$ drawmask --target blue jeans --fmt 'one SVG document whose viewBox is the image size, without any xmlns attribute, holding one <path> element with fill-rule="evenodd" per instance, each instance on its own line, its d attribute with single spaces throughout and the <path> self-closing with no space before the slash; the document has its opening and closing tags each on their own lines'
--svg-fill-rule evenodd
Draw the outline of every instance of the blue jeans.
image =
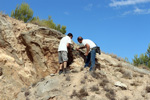
<svg viewBox="0 0 150 100">
<path fill-rule="evenodd" d="M 87 56 L 86 55 L 86 60 L 85 65 L 84 67 L 90 66 L 89 65 L 91 59 L 91 65 L 89 71 L 95 70 L 92 68 L 95 66 L 95 62 L 96 50 L 94 49 L 93 48 Z"/>
</svg>

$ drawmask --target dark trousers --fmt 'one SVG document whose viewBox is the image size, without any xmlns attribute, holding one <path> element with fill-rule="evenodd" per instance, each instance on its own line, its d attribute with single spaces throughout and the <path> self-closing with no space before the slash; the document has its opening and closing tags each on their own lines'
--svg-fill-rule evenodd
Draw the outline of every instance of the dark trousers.
<svg viewBox="0 0 150 100">
<path fill-rule="evenodd" d="M 95 69 L 93 68 L 95 65 L 95 64 L 96 50 L 94 49 L 93 48 L 87 56 L 86 55 L 86 60 L 85 64 L 84 68 L 85 67 L 89 66 L 90 61 L 91 61 L 91 65 L 89 71 L 91 71 Z"/>
</svg>

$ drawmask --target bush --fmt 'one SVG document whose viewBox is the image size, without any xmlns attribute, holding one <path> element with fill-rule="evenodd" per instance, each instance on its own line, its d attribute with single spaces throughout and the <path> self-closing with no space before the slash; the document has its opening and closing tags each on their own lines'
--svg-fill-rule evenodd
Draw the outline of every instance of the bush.
<svg viewBox="0 0 150 100">
<path fill-rule="evenodd" d="M 99 87 L 94 85 L 93 87 L 92 85 L 91 89 L 90 87 L 91 91 L 95 92 L 93 91 L 99 91 Z"/>
<path fill-rule="evenodd" d="M 33 11 L 32 10 L 27 3 L 22 3 L 21 5 L 17 5 L 16 9 L 11 12 L 11 17 L 15 18 L 15 19 L 24 21 L 25 22 L 30 22 L 34 24 L 36 24 L 40 26 L 43 26 L 57 30 L 64 34 L 66 33 L 66 26 L 62 25 L 62 26 L 59 24 L 56 25 L 51 18 L 51 16 L 48 17 L 48 20 L 40 20 L 39 17 L 33 17 Z"/>
<path fill-rule="evenodd" d="M 119 57 L 116 55 L 112 53 L 108 55 L 112 56 L 110 57 L 117 59 L 118 61 L 122 61 L 125 62 L 130 63 L 127 57 L 123 58 Z"/>
<path fill-rule="evenodd" d="M 11 12 L 11 17 L 12 17 L 19 20 L 24 20 L 22 21 L 27 22 L 31 20 L 33 16 L 33 11 L 32 10 L 27 3 L 23 3 L 19 6 L 18 4 L 15 10 Z"/>
<path fill-rule="evenodd" d="M 146 92 L 149 93 L 150 93 L 150 86 L 147 86 L 146 88 Z"/>
<path fill-rule="evenodd" d="M 103 79 L 102 82 L 99 83 L 100 86 L 105 87 L 106 84 L 110 82 L 106 79 Z"/>
<path fill-rule="evenodd" d="M 115 97 L 116 95 L 114 91 L 115 90 L 109 89 L 104 90 L 108 93 L 105 94 L 108 99 L 112 100 L 116 100 Z"/>
<path fill-rule="evenodd" d="M 0 11 L 0 15 L 3 15 L 3 13 L 4 12 Z"/>
<path fill-rule="evenodd" d="M 71 96 L 70 97 L 70 98 L 74 98 L 72 97 L 75 96 L 79 98 L 81 100 L 85 97 L 89 95 L 85 88 L 84 87 L 82 88 L 81 89 L 78 93 L 74 90 Z"/>
<path fill-rule="evenodd" d="M 85 79 L 82 79 L 80 83 L 83 84 L 85 84 Z"/>
<path fill-rule="evenodd" d="M 66 81 L 70 81 L 71 80 L 69 75 L 68 77 L 67 75 L 66 80 Z"/>
<path fill-rule="evenodd" d="M 133 60 L 133 64 L 136 66 L 144 65 L 150 68 L 150 43 L 149 45 L 146 53 L 142 54 L 138 57 L 138 55 L 135 55 Z"/>
<path fill-rule="evenodd" d="M 56 25 L 51 18 L 51 15 L 50 17 L 49 15 L 48 20 L 40 20 L 39 17 L 34 17 L 30 22 L 34 24 L 36 24 L 40 26 L 43 26 L 57 30 L 64 34 L 66 33 L 66 26 L 61 25 L 63 26 L 59 25 L 61 24 Z"/>
</svg>

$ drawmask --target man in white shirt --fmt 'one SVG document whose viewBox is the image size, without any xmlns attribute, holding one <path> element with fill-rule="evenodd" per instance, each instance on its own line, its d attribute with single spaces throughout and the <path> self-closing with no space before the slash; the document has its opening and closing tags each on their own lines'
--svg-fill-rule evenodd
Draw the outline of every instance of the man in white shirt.
<svg viewBox="0 0 150 100">
<path fill-rule="evenodd" d="M 95 66 L 95 62 L 96 52 L 96 44 L 92 41 L 88 39 L 83 39 L 82 37 L 78 37 L 77 39 L 80 44 L 82 44 L 84 45 L 78 48 L 77 49 L 77 50 L 85 48 L 87 49 L 85 54 L 86 58 L 86 60 L 84 68 L 89 66 L 90 61 L 91 59 L 91 66 L 89 70 L 89 71 L 93 71 Z"/>
<path fill-rule="evenodd" d="M 68 58 L 68 48 L 70 48 L 71 40 L 73 37 L 72 33 L 68 33 L 68 35 L 62 38 L 59 45 L 58 50 L 59 61 L 60 65 L 59 69 L 59 73 L 60 75 L 63 71 L 64 74 L 66 74 L 66 70 Z"/>
</svg>

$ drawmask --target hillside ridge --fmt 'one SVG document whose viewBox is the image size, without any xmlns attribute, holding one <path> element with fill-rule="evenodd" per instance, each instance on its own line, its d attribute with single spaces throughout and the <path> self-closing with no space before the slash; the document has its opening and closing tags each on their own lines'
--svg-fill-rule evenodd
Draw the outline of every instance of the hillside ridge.
<svg viewBox="0 0 150 100">
<path fill-rule="evenodd" d="M 5 15 L 0 15 L 0 77 L 0 100 L 79 100 L 140 100 L 150 100 L 150 82 L 149 78 L 150 74 L 150 71 L 145 69 L 141 69 L 123 61 L 116 59 L 104 53 L 100 55 L 96 54 L 96 65 L 98 69 L 94 72 L 90 73 L 87 68 L 83 68 L 84 64 L 84 59 L 85 57 L 83 53 L 85 51 L 79 52 L 75 50 L 70 54 L 69 61 L 68 74 L 64 75 L 58 75 L 57 71 L 59 66 L 58 61 L 58 51 L 57 53 L 58 45 L 60 40 L 64 35 L 58 31 L 29 23 L 25 23 L 17 20 Z M 73 43 L 75 48 L 79 45 Z"/>
</svg>

